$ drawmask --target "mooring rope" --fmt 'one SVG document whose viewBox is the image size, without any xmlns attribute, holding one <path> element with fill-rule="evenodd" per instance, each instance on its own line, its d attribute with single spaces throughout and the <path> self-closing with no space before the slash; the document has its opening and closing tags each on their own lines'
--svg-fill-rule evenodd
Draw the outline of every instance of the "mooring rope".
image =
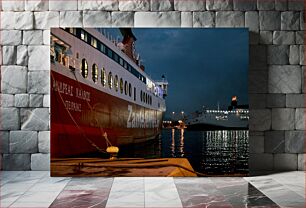
<svg viewBox="0 0 306 208">
<path fill-rule="evenodd" d="M 100 132 L 102 134 L 100 135 L 104 137 L 106 142 L 106 143 L 107 148 L 110 144 L 111 147 L 112 145 L 107 136 L 107 134 L 101 126 L 99 126 Z M 75 69 L 73 72 L 71 69 L 71 71 L 73 74 L 78 85 L 83 92 L 82 86 L 80 84 L 80 82 L 79 82 L 75 73 Z M 91 111 L 92 112 L 93 112 L 93 108 L 92 107 L 88 101 L 87 99 L 86 102 Z M 94 118 L 97 124 L 99 123 L 95 115 Z"/>
</svg>

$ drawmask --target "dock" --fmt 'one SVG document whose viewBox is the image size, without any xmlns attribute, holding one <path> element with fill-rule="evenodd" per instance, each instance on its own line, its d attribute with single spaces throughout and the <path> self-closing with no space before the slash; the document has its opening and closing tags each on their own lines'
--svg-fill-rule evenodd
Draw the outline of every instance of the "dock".
<svg viewBox="0 0 306 208">
<path fill-rule="evenodd" d="M 189 162 L 187 158 L 166 158 L 154 159 L 132 158 L 125 158 L 113 160 L 97 158 L 51 158 L 51 176 L 56 177 L 61 177 L 65 176 L 74 177 L 72 176 L 88 177 L 92 176 L 95 177 L 99 176 L 106 177 L 150 177 L 195 177 L 197 176 Z"/>
</svg>

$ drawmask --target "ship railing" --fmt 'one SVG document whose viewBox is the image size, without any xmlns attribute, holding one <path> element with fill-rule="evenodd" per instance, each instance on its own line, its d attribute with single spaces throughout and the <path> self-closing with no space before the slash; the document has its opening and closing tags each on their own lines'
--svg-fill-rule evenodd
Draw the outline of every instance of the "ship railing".
<svg viewBox="0 0 306 208">
<path fill-rule="evenodd" d="M 229 114 L 238 114 L 236 113 L 243 114 L 247 114 L 250 112 L 247 110 L 233 110 L 229 111 L 225 110 L 205 110 L 205 113 L 209 113 L 207 114 L 214 113 Z"/>
<path fill-rule="evenodd" d="M 58 63 L 66 67 L 69 67 L 69 58 L 64 55 L 65 54 L 59 53 L 54 53 L 53 55 L 52 51 L 50 55 L 51 61 L 53 63 Z"/>
<path fill-rule="evenodd" d="M 68 63 L 69 63 L 68 66 L 69 69 L 74 70 L 78 67 L 77 66 L 81 65 L 80 64 L 79 60 L 78 60 L 75 58 L 68 56 L 67 55 Z"/>
<path fill-rule="evenodd" d="M 52 49 L 50 54 L 51 62 L 55 63 L 59 63 L 60 64 L 66 68 L 70 69 L 71 70 L 75 70 L 78 65 L 79 67 L 80 62 L 77 59 L 70 56 L 66 55 L 63 53 L 59 53 L 57 54 L 52 52 Z"/>
<path fill-rule="evenodd" d="M 60 64 L 66 68 L 74 71 L 75 69 L 76 71 L 77 65 L 78 67 L 80 63 L 79 60 L 76 59 L 72 57 L 68 56 L 64 54 L 58 54 L 56 58 L 54 55 L 51 55 L 51 62 L 55 63 L 59 63 Z"/>
</svg>

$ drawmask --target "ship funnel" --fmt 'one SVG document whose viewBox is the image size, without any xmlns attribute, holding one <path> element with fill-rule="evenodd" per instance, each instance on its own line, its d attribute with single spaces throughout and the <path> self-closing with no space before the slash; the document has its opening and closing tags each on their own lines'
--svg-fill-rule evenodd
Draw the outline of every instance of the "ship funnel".
<svg viewBox="0 0 306 208">
<path fill-rule="evenodd" d="M 122 48 L 121 48 L 124 53 L 135 62 L 137 62 L 137 60 L 135 54 L 135 41 L 137 40 L 133 33 L 132 32 L 131 28 L 120 28 L 120 31 L 123 37 L 122 44 L 123 44 Z"/>
<path fill-rule="evenodd" d="M 238 101 L 237 96 L 233 96 L 231 102 L 231 106 L 236 107 L 237 107 Z"/>
<path fill-rule="evenodd" d="M 232 96 L 231 100 L 231 104 L 232 105 L 228 106 L 228 110 L 230 111 L 237 108 L 238 104 L 238 100 L 237 96 Z"/>
</svg>

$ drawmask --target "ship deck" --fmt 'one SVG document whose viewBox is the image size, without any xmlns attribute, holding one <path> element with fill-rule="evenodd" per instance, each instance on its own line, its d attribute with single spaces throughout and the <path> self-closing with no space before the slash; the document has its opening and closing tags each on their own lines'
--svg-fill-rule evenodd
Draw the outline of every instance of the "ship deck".
<svg viewBox="0 0 306 208">
<path fill-rule="evenodd" d="M 51 176 L 57 177 L 68 176 L 84 176 L 88 177 L 88 176 L 119 177 L 127 176 L 140 177 L 146 176 L 177 177 L 181 177 L 185 176 L 190 177 L 195 177 L 197 176 L 189 162 L 186 158 L 168 158 L 154 159 L 132 158 L 125 158 L 114 160 L 105 159 L 97 158 L 51 158 Z"/>
</svg>

